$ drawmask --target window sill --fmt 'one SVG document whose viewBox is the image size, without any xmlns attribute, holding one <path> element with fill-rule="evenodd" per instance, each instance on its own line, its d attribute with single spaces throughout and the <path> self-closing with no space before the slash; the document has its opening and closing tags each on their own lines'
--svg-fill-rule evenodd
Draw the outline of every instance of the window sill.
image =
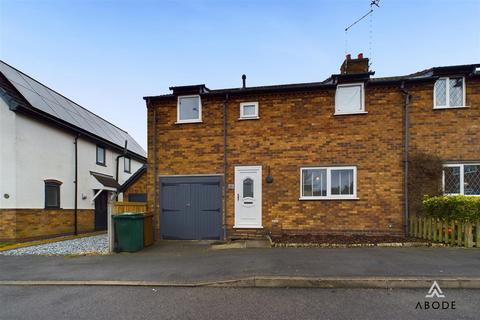
<svg viewBox="0 0 480 320">
<path fill-rule="evenodd" d="M 360 200 L 360 198 L 356 197 L 300 197 L 299 199 L 300 201 L 317 200 L 327 201 L 328 200 Z"/>
<path fill-rule="evenodd" d="M 202 120 L 185 120 L 183 121 L 178 121 L 174 123 L 176 124 L 189 124 L 202 123 Z"/>
<path fill-rule="evenodd" d="M 459 109 L 470 108 L 470 106 L 439 106 L 435 107 L 434 105 L 433 110 L 437 110 L 454 109 Z"/>
<path fill-rule="evenodd" d="M 237 119 L 239 120 L 256 120 L 261 119 L 257 116 L 255 117 L 241 117 Z"/>
<path fill-rule="evenodd" d="M 131 174 L 131 171 L 124 171 L 124 173 Z"/>
<path fill-rule="evenodd" d="M 96 165 L 97 165 L 101 166 L 106 167 L 106 164 L 97 162 Z"/>
<path fill-rule="evenodd" d="M 236 229 L 263 229 L 263 226 L 242 226 L 234 225 L 233 228 Z"/>
<path fill-rule="evenodd" d="M 44 210 L 64 210 L 60 207 L 45 207 Z"/>
<path fill-rule="evenodd" d="M 334 115 L 335 116 L 339 116 L 356 115 L 364 115 L 369 113 L 365 111 L 360 111 L 362 112 L 354 112 L 346 113 L 348 112 L 342 113 L 335 112 Z"/>
</svg>

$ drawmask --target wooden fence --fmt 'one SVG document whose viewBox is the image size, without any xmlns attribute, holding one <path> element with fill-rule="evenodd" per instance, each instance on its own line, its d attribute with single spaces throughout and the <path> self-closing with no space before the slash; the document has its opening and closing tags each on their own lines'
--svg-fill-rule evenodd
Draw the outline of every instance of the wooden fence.
<svg viewBox="0 0 480 320">
<path fill-rule="evenodd" d="M 144 202 L 115 202 L 113 208 L 113 213 L 115 214 L 127 212 L 138 212 L 145 213 L 147 204 Z"/>
<path fill-rule="evenodd" d="M 426 217 L 412 216 L 411 215 L 409 223 L 409 236 L 430 240 L 434 242 L 439 242 L 455 246 L 459 246 L 471 248 L 472 247 L 480 247 L 480 221 L 476 221 L 475 223 L 458 221 L 444 221 L 439 219 Z"/>
</svg>

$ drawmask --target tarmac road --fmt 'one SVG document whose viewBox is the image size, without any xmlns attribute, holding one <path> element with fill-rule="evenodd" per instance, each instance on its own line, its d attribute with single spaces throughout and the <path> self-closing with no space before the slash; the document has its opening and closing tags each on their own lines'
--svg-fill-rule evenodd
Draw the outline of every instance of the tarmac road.
<svg viewBox="0 0 480 320">
<path fill-rule="evenodd" d="M 454 319 L 479 319 L 480 311 L 480 290 L 444 289 L 445 298 L 437 300 L 446 301 L 455 301 L 455 310 L 415 310 L 416 304 L 430 299 L 425 298 L 426 289 L 396 289 L 392 290 L 382 289 L 273 289 L 229 288 L 162 288 L 140 287 L 33 286 L 0 286 L 0 319 L 114 319 L 118 320 L 127 319 L 268 319 Z"/>
</svg>

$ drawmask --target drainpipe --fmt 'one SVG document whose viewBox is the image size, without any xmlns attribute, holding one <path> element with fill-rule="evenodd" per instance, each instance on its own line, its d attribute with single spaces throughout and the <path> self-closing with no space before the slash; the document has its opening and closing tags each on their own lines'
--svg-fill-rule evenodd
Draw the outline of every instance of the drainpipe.
<svg viewBox="0 0 480 320">
<path fill-rule="evenodd" d="M 410 92 L 405 89 L 405 81 L 402 81 L 401 90 L 405 97 L 404 123 L 404 144 L 403 148 L 404 154 L 403 153 L 404 173 L 404 226 L 403 224 L 405 236 L 408 236 L 409 229 L 408 225 L 409 215 L 409 200 L 408 196 L 409 190 L 408 184 L 409 166 L 409 120 L 410 122 L 409 116 L 411 100 L 412 97 Z"/>
<path fill-rule="evenodd" d="M 229 95 L 226 92 L 225 99 L 223 105 L 223 154 L 224 152 L 223 159 L 223 165 L 224 181 L 223 185 L 224 189 L 224 197 L 223 224 L 223 239 L 226 240 L 227 236 L 226 215 L 227 217 L 227 194 L 228 190 L 227 177 L 227 116 Z"/>
<path fill-rule="evenodd" d="M 154 197 L 153 220 L 153 238 L 154 242 L 156 239 L 156 235 L 157 215 L 157 169 L 156 160 L 157 156 L 156 145 L 157 135 L 156 122 L 157 124 L 156 116 L 157 118 L 156 112 L 156 108 L 154 105 L 153 110 L 153 171 L 154 179 L 153 183 L 154 189 L 153 195 Z M 147 99 L 147 108 L 150 104 L 150 99 Z"/>
<path fill-rule="evenodd" d="M 78 226 L 77 228 L 78 220 L 77 214 L 78 208 L 78 141 L 79 135 L 78 133 L 75 137 L 74 143 L 75 147 L 75 157 L 74 171 L 75 169 L 74 178 L 74 235 L 78 235 Z"/>
<path fill-rule="evenodd" d="M 116 158 L 116 180 L 118 183 L 119 177 L 119 158 L 124 157 L 127 153 L 127 145 L 128 141 L 126 139 L 125 141 L 125 145 L 124 149 L 123 154 L 118 155 Z"/>
</svg>

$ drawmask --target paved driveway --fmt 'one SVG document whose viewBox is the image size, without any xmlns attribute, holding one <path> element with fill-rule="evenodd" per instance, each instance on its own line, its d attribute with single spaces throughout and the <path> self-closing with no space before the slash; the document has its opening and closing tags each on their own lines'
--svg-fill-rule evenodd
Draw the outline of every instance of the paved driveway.
<svg viewBox="0 0 480 320">
<path fill-rule="evenodd" d="M 334 276 L 480 276 L 480 249 L 444 248 L 345 248 L 339 249 L 297 248 L 242 249 L 220 250 L 210 250 L 208 245 L 191 242 L 162 242 L 139 253 L 130 254 L 126 253 L 102 256 L 60 257 L 28 256 L 0 256 L 0 280 L 144 280 L 186 282 L 227 279 L 251 276 L 309 276 L 313 277 Z"/>
</svg>

